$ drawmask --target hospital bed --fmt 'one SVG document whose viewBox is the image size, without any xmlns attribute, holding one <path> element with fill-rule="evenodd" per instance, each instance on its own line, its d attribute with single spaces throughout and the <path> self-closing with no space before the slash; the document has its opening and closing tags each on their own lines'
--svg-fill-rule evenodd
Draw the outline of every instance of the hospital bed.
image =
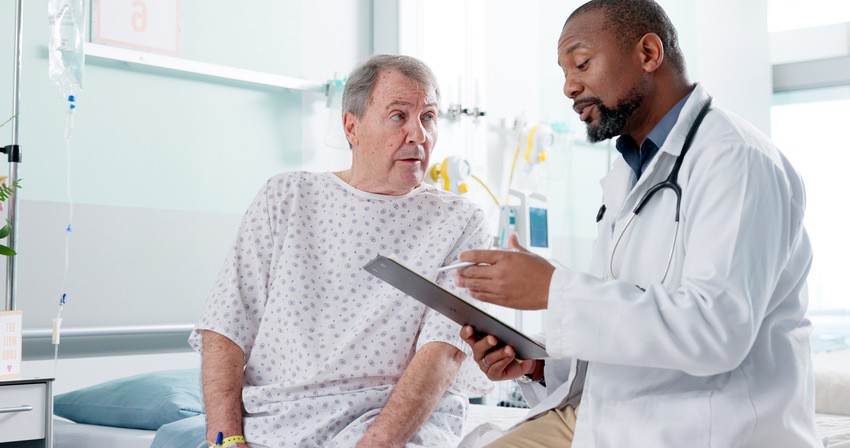
<svg viewBox="0 0 850 448">
<path fill-rule="evenodd" d="M 54 448 L 80 448 L 84 447 L 95 448 L 119 447 L 124 448 L 150 448 L 155 436 L 155 431 L 86 424 L 80 424 L 56 417 L 53 422 L 54 434 Z"/>
<path fill-rule="evenodd" d="M 113 448 L 117 447 L 128 448 L 150 448 L 155 436 L 155 431 L 73 423 L 57 417 L 54 421 L 54 448 Z M 526 409 L 478 405 L 470 405 L 468 418 L 464 426 L 464 435 L 479 425 L 485 423 L 490 423 L 506 429 L 524 417 Z M 821 435 L 829 438 L 828 448 L 850 448 L 850 416 L 818 414 L 817 419 L 818 428 Z"/>
<path fill-rule="evenodd" d="M 817 424 L 820 435 L 828 439 L 828 448 L 850 448 L 850 348 L 836 352 L 818 353 L 813 355 L 815 369 L 817 398 Z M 76 423 L 57 416 L 54 420 L 54 448 L 151 448 L 156 434 L 155 430 L 148 430 Z M 488 423 L 507 429 L 525 416 L 527 409 L 479 405 L 471 405 L 464 427 L 465 435 L 481 424 Z"/>
<path fill-rule="evenodd" d="M 116 447 L 129 448 L 150 448 L 155 436 L 156 431 L 74 423 L 56 416 L 54 420 L 54 448 L 112 448 Z M 490 423 L 506 429 L 526 416 L 528 409 L 478 405 L 470 405 L 468 418 L 464 426 L 464 435 L 468 433 L 474 428 L 483 423 Z"/>
</svg>

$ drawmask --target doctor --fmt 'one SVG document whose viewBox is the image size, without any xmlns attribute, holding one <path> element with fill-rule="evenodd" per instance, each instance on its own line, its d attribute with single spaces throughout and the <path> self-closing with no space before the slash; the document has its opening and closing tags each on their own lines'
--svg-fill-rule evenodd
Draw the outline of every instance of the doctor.
<svg viewBox="0 0 850 448">
<path fill-rule="evenodd" d="M 546 309 L 545 328 L 547 351 L 556 359 L 515 362 L 513 348 L 499 346 L 494 336 L 476 337 L 469 326 L 461 331 L 481 369 L 493 380 L 520 379 L 539 382 L 523 389 L 533 409 L 528 420 L 489 446 L 653 447 L 745 447 L 786 448 L 822 446 L 815 433 L 812 371 L 808 340 L 811 325 L 806 318 L 806 279 L 813 254 L 803 224 L 805 193 L 801 178 L 777 148 L 753 126 L 718 106 L 703 86 L 688 81 L 676 31 L 663 10 L 653 0 L 593 0 L 578 8 L 567 20 L 558 43 L 558 62 L 565 76 L 564 93 L 587 126 L 587 138 L 593 143 L 619 136 L 616 147 L 622 155 L 602 182 L 603 204 L 597 216 L 598 232 L 588 273 L 556 268 L 531 252 L 466 251 L 459 260 L 489 264 L 460 270 L 456 282 L 478 299 L 519 309 Z"/>
</svg>

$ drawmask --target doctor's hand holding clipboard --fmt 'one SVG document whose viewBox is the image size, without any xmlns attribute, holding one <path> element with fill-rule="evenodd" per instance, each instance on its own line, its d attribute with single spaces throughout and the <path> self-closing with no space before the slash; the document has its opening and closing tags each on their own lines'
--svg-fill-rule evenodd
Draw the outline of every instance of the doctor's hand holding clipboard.
<svg viewBox="0 0 850 448">
<path fill-rule="evenodd" d="M 517 235 L 513 234 L 509 241 L 509 247 L 515 251 L 493 250 L 474 250 L 462 252 L 459 257 L 459 261 L 472 262 L 477 264 L 456 271 L 455 285 L 468 289 L 471 296 L 482 301 L 521 310 L 538 310 L 548 308 L 549 286 L 555 268 L 543 258 L 528 251 L 519 245 Z M 526 376 L 537 382 L 543 375 L 544 360 L 516 360 L 516 353 L 512 347 L 502 345 L 495 336 L 489 335 L 478 337 L 472 327 L 467 325 L 462 328 L 460 337 L 472 348 L 474 358 L 483 372 L 493 381 L 514 379 Z"/>
<path fill-rule="evenodd" d="M 517 360 L 515 351 L 512 347 L 501 344 L 496 337 L 491 335 L 477 336 L 472 326 L 467 325 L 462 328 L 460 336 L 472 349 L 474 360 L 491 381 L 499 381 L 515 379 L 524 377 L 529 378 L 533 381 L 540 381 L 543 376 L 545 360 Z"/>
</svg>

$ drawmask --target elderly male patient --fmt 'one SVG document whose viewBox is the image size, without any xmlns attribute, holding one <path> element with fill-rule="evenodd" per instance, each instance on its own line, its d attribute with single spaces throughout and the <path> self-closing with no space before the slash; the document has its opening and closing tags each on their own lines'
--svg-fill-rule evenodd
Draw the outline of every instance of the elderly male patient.
<svg viewBox="0 0 850 448">
<path fill-rule="evenodd" d="M 457 446 L 469 395 L 486 393 L 491 385 L 466 357 L 458 326 L 360 268 L 378 254 L 391 255 L 451 290 L 455 290 L 449 275 L 436 273 L 440 266 L 455 261 L 460 251 L 487 246 L 488 237 L 481 210 L 467 200 L 421 182 L 437 135 L 437 118 L 440 93 L 432 71 L 416 58 L 378 54 L 352 71 L 343 94 L 343 126 L 352 151 L 351 169 L 332 173 L 293 172 L 278 175 L 267 181 L 247 211 L 217 283 L 189 342 L 201 354 L 208 440 L 214 440 L 218 431 L 241 447 L 354 447 Z"/>
</svg>

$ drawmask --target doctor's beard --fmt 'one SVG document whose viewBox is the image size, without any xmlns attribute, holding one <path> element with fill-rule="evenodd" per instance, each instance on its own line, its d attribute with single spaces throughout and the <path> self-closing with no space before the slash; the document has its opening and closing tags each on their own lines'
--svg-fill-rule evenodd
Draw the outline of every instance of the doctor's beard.
<svg viewBox="0 0 850 448">
<path fill-rule="evenodd" d="M 599 124 L 593 126 L 588 124 L 586 131 L 587 133 L 587 140 L 591 143 L 595 143 L 621 135 L 623 129 L 636 110 L 643 104 L 644 96 L 637 87 L 630 92 L 626 98 L 620 101 L 612 108 L 606 107 L 598 97 L 595 102 L 600 114 Z"/>
</svg>

